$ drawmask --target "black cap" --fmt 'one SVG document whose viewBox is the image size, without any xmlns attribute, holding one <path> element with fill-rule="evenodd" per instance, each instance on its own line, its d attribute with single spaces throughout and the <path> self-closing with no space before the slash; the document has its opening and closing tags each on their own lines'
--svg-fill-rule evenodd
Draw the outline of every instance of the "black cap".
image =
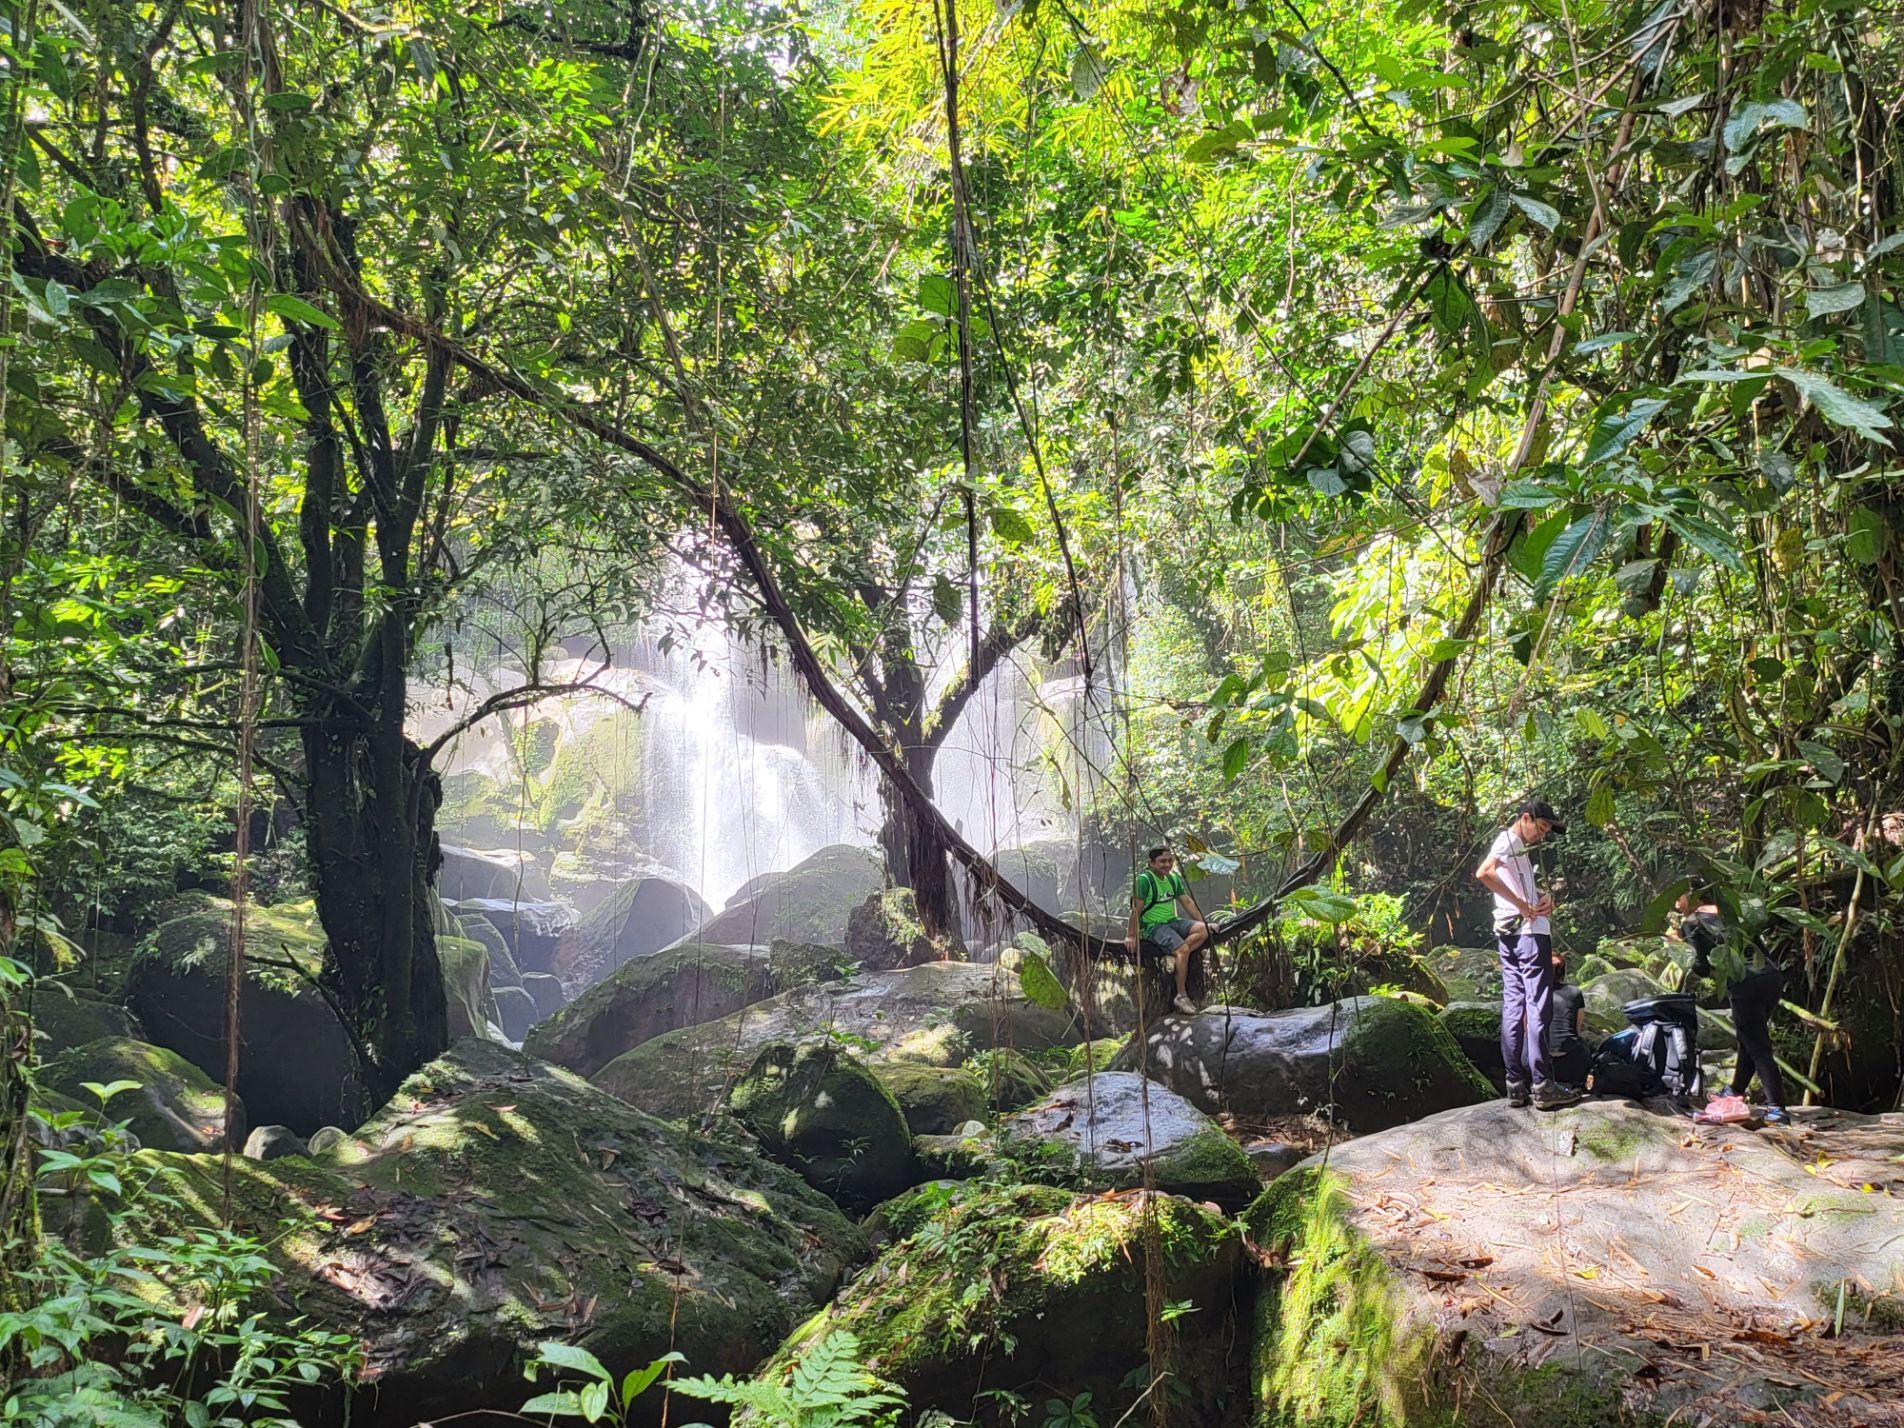
<svg viewBox="0 0 1904 1428">
<path fill-rule="evenodd" d="M 1537 820 L 1549 823 L 1552 832 L 1559 835 L 1566 831 L 1567 825 L 1550 804 L 1542 799 L 1529 799 L 1520 806 L 1518 814 L 1522 816 L 1531 816 Z"/>
</svg>

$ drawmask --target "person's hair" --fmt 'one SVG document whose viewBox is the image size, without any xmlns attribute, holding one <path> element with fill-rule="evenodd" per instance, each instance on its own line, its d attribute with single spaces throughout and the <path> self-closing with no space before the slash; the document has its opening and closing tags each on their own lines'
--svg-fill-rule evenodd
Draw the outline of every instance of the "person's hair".
<svg viewBox="0 0 1904 1428">
<path fill-rule="evenodd" d="M 1554 977 L 1557 983 L 1564 984 L 1567 962 L 1567 958 L 1565 953 L 1556 949 L 1551 952 L 1550 959 Z"/>
<path fill-rule="evenodd" d="M 1149 849 L 1146 858 L 1147 862 L 1153 862 L 1159 857 L 1171 852 L 1168 846 L 1160 846 Z"/>
</svg>

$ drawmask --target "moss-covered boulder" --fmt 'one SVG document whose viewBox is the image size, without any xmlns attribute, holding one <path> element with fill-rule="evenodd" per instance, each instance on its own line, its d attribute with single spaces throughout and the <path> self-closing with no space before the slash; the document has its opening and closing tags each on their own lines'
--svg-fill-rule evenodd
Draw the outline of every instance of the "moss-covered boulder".
<svg viewBox="0 0 1904 1428">
<path fill-rule="evenodd" d="M 321 968 L 326 939 L 311 902 L 273 905 L 249 904 L 246 911 L 246 975 L 240 999 L 241 1039 L 237 1091 L 258 1123 L 287 1125 L 303 1135 L 329 1123 L 353 1124 L 368 1112 L 350 1040 L 312 981 Z M 164 922 L 142 943 L 128 976 L 128 999 L 150 1041 L 178 1053 L 211 1077 L 222 1079 L 225 1065 L 225 998 L 232 912 L 229 902 L 202 896 L 184 914 Z"/>
<path fill-rule="evenodd" d="M 1207 1008 L 1195 1017 L 1173 1017 L 1157 1023 L 1148 1034 L 1147 1073 L 1205 1110 L 1223 1108 L 1249 1120 L 1324 1110 L 1360 1134 L 1494 1096 L 1494 1089 L 1466 1057 L 1433 1012 L 1411 1002 L 1364 996 L 1321 1007 L 1266 1013 L 1219 1006 Z M 1111 1064 L 1114 1070 L 1140 1070 L 1140 1047 L 1133 1039 Z"/>
<path fill-rule="evenodd" d="M 1658 935 L 1622 935 L 1600 938 L 1593 952 L 1613 969 L 1643 969 L 1663 956 L 1667 956 L 1676 948 L 1685 948 L 1685 944 L 1677 943 Z M 1586 979 L 1583 973 L 1575 979 L 1584 983 Z M 1688 961 L 1691 955 L 1689 947 L 1685 951 Z"/>
<path fill-rule="evenodd" d="M 1261 1190 L 1261 1181 L 1248 1155 L 1211 1120 L 1174 1091 L 1131 1072 L 1112 1071 L 1068 1083 L 1034 1105 L 1000 1120 L 996 1139 L 1002 1152 L 1027 1164 L 1033 1178 L 1086 1188 L 1130 1189 L 1145 1185 L 1147 1175 L 1155 1189 L 1233 1207 L 1244 1205 Z"/>
<path fill-rule="evenodd" d="M 644 1116 L 569 1073 L 490 1043 L 468 1040 L 406 1080 L 393 1102 L 358 1131 L 311 1158 L 233 1162 L 237 1228 L 259 1235 L 278 1269 L 284 1309 L 362 1340 L 368 1372 L 351 1421 L 397 1426 L 516 1407 L 527 1395 L 521 1371 L 543 1340 L 571 1341 L 597 1355 L 618 1377 L 674 1348 L 699 1371 L 746 1373 L 834 1292 L 847 1266 L 868 1253 L 864 1236 L 829 1201 L 739 1138 L 688 1134 Z M 217 1160 L 147 1155 L 140 1160 L 176 1204 L 154 1205 L 135 1233 L 217 1222 L 222 1198 Z"/>
<path fill-rule="evenodd" d="M 551 971 L 560 941 L 575 923 L 575 912 L 566 903 L 495 898 L 473 898 L 446 904 L 463 924 L 466 932 L 477 919 L 486 920 L 505 942 L 514 966 L 520 971 Z"/>
<path fill-rule="evenodd" d="M 829 1308 L 802 1327 L 762 1372 L 772 1376 L 798 1360 L 804 1346 L 837 1329 L 856 1334 L 872 1370 L 906 1388 L 914 1413 L 929 1409 L 990 1425 L 1001 1422 L 1001 1402 L 981 1392 L 1091 1394 L 1092 1411 L 1103 1423 L 1115 1423 L 1143 1393 L 1150 1316 L 1145 1285 L 1147 1215 L 1153 1214 L 1164 1299 L 1178 1308 L 1176 1332 L 1165 1335 L 1174 1383 L 1173 1418 L 1186 1423 L 1239 1422 L 1243 1384 L 1232 1297 L 1241 1244 L 1234 1225 L 1184 1199 L 1140 1192 L 1079 1198 L 1065 1191 L 1026 1184 L 1009 1189 L 947 1189 L 928 1192 L 905 1221 L 917 1228 L 886 1250 Z"/>
<path fill-rule="evenodd" d="M 882 864 L 869 849 L 834 844 L 815 853 L 795 867 L 756 886 L 749 896 L 733 898 L 724 910 L 707 921 L 697 934 L 704 941 L 742 945 L 767 943 L 776 938 L 838 946 L 844 944 L 851 911 L 881 889 L 884 880 Z"/>
<path fill-rule="evenodd" d="M 125 1006 L 80 994 L 69 994 L 62 985 L 51 981 L 41 983 L 36 990 L 31 1017 L 36 1048 L 40 1059 L 49 1059 L 68 1049 L 107 1037 L 137 1038 L 141 1033 L 135 1016 Z"/>
<path fill-rule="evenodd" d="M 488 953 L 480 942 L 457 937 L 442 937 L 437 940 L 437 952 L 442 973 L 447 1003 L 449 1033 L 452 1039 L 489 1036 L 491 1027 L 501 1023 L 491 984 Z"/>
<path fill-rule="evenodd" d="M 1581 984 L 1612 971 L 1617 970 L 1614 965 L 1597 954 L 1589 954 L 1567 969 L 1568 978 L 1576 984 Z"/>
<path fill-rule="evenodd" d="M 1054 1083 L 1052 1076 L 1024 1053 L 1008 1046 L 975 1054 L 966 1065 L 980 1081 L 990 1107 L 998 1111 L 1016 1110 L 1049 1093 Z"/>
<path fill-rule="evenodd" d="M 763 1045 L 775 1041 L 796 1041 L 819 1032 L 833 1035 L 882 1060 L 957 1066 L 975 1050 L 1003 1046 L 1038 1050 L 1071 1043 L 1080 1032 L 1068 1013 L 1033 1005 L 1013 978 L 988 965 L 935 962 L 891 972 L 866 974 L 789 990 L 721 1019 L 658 1036 L 621 1055 L 590 1077 L 599 1085 L 658 1116 L 684 1117 L 710 1109 Z"/>
<path fill-rule="evenodd" d="M 692 936 L 709 918 L 709 908 L 683 877 L 657 864 L 645 863 L 620 868 L 617 880 L 597 889 L 572 925 L 562 933 L 546 969 L 560 978 L 572 994 L 581 992 L 636 958 L 643 958 Z"/>
<path fill-rule="evenodd" d="M 902 1107 L 867 1065 L 835 1040 L 817 1039 L 796 1043 L 774 1043 L 763 1048 L 729 1094 L 729 1109 L 759 1140 L 769 1154 L 801 1175 L 810 1185 L 857 1212 L 868 1209 L 913 1183 L 911 1139 Z"/>
<path fill-rule="evenodd" d="M 986 1088 L 970 1070 L 911 1063 L 884 1063 L 873 1066 L 876 1075 L 901 1108 L 912 1135 L 945 1135 L 970 1121 L 983 1120 L 988 1110 Z"/>
<path fill-rule="evenodd" d="M 624 1053 L 666 1032 L 723 1018 L 792 987 L 808 985 L 820 977 L 837 975 L 837 950 L 782 942 L 773 949 L 693 942 L 630 961 L 532 1029 L 524 1046 L 527 1052 L 590 1076 Z"/>
<path fill-rule="evenodd" d="M 1631 969 L 1621 969 L 1579 984 L 1583 996 L 1590 1031 L 1603 1035 L 1619 1030 L 1629 1024 L 1623 1009 L 1627 1002 L 1664 995 L 1666 989 L 1644 972 Z"/>
<path fill-rule="evenodd" d="M 127 1128 L 146 1148 L 194 1153 L 222 1150 L 229 1141 L 236 1150 L 245 1140 L 245 1107 L 240 1099 L 234 1107 L 231 1127 L 225 1125 L 223 1088 L 193 1064 L 164 1047 L 122 1037 L 105 1037 L 68 1050 L 41 1068 L 37 1078 L 48 1092 L 88 1109 L 100 1108 L 100 1100 L 87 1084 L 109 1087 L 118 1082 L 134 1082 L 138 1088 L 119 1092 L 105 1104 L 103 1114 L 108 1120 L 128 1122 Z"/>
<path fill-rule="evenodd" d="M 1458 1001 L 1446 1005 L 1438 1015 L 1439 1020 L 1471 1063 L 1495 1083 L 1505 1086 L 1505 1063 L 1501 1049 L 1502 1007 L 1499 1001 Z"/>
<path fill-rule="evenodd" d="M 1244 1218 L 1251 1240 L 1270 1262 L 1254 1332 L 1257 1423 L 1404 1428 L 1472 1423 L 1477 1402 L 1522 1428 L 1576 1428 L 1673 1422 L 1883 1423 L 1896 1386 L 1879 1361 L 1896 1328 L 1847 1309 L 1843 1340 L 1817 1332 L 1835 1316 L 1839 1285 L 1874 1284 L 1889 1303 L 1904 1292 L 1904 1236 L 1869 1188 L 1896 1179 L 1891 1157 L 1904 1151 L 1904 1125 L 1826 1112 L 1794 1132 L 1755 1133 L 1740 1127 L 1698 1128 L 1627 1103 L 1600 1101 L 1536 1118 L 1496 1100 L 1340 1144 L 1277 1180 Z M 1721 1343 L 1750 1364 L 1748 1371 L 1710 1372 Z"/>
<path fill-rule="evenodd" d="M 1424 965 L 1440 982 L 1446 993 L 1445 1002 L 1497 999 L 1502 989 L 1498 950 L 1493 947 L 1470 947 L 1444 946 L 1435 949 L 1424 958 Z"/>
<path fill-rule="evenodd" d="M 912 888 L 881 889 L 850 910 L 843 943 L 847 956 L 867 971 L 889 970 L 944 959 L 963 960 L 964 948 L 953 938 L 930 938 L 919 918 Z"/>
</svg>

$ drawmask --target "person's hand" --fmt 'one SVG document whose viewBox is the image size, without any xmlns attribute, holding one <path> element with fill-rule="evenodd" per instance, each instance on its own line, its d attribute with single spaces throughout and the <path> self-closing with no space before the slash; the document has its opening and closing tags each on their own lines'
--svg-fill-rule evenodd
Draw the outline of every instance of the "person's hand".
<svg viewBox="0 0 1904 1428">
<path fill-rule="evenodd" d="M 1127 933 L 1124 939 L 1124 944 L 1127 950 L 1131 955 L 1135 956 L 1137 951 L 1138 940 L 1135 934 Z"/>
<path fill-rule="evenodd" d="M 1553 912 L 1555 905 L 1551 896 L 1543 895 L 1535 905 L 1532 916 L 1541 917 L 1548 916 Z"/>
</svg>

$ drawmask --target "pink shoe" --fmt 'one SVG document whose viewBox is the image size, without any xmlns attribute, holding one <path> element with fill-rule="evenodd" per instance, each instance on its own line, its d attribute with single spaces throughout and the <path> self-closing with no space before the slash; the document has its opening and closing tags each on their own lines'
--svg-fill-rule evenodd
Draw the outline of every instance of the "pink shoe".
<svg viewBox="0 0 1904 1428">
<path fill-rule="evenodd" d="M 1702 1109 L 1694 1114 L 1693 1119 L 1701 1124 L 1726 1124 L 1743 1122 L 1751 1119 L 1751 1110 L 1742 1097 L 1728 1093 L 1713 1096 Z"/>
</svg>

